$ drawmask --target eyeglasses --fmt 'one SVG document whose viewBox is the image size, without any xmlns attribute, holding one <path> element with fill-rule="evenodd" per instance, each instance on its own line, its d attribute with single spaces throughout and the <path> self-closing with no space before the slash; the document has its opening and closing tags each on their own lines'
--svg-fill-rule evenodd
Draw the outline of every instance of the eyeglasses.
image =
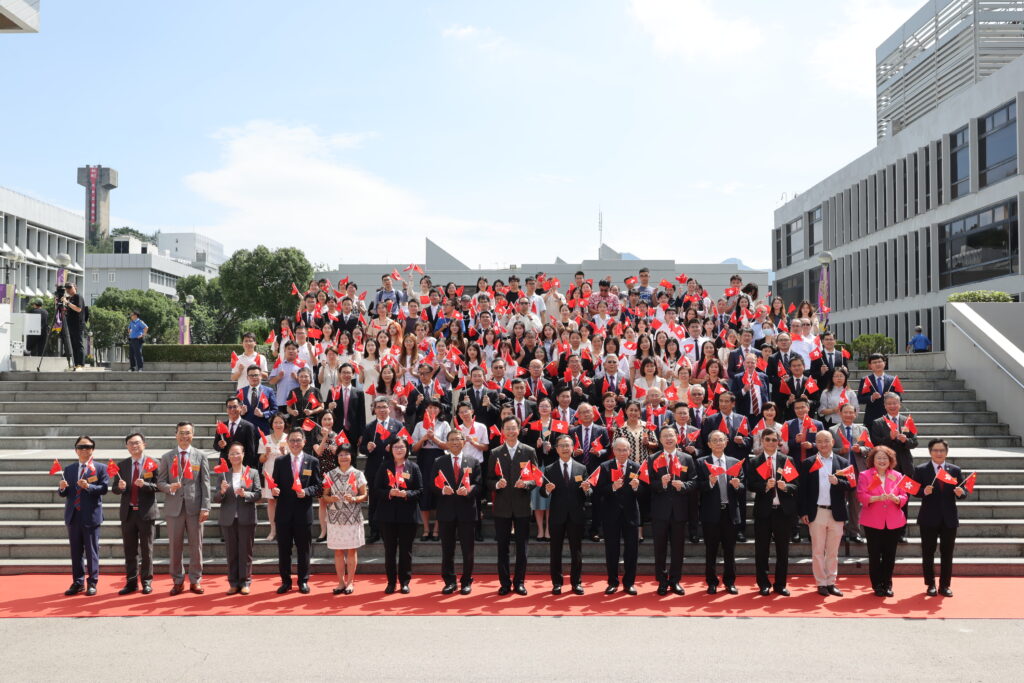
<svg viewBox="0 0 1024 683">
<path fill-rule="evenodd" d="M 82 444 L 84 445 L 76 445 L 75 448 L 77 450 L 92 450 L 96 447 L 93 445 L 86 445 Z"/>
</svg>

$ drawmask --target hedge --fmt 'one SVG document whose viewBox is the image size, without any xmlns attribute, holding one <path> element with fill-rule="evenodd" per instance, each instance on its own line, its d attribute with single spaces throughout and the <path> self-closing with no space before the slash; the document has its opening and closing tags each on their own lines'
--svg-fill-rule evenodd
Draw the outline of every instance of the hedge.
<svg viewBox="0 0 1024 683">
<path fill-rule="evenodd" d="M 948 302 L 1013 302 L 1012 296 L 1005 292 L 989 290 L 975 290 L 951 294 L 948 298 Z"/>
<path fill-rule="evenodd" d="M 222 362 L 229 365 L 232 350 L 240 355 L 243 351 L 241 344 L 194 344 L 190 345 L 168 344 L 145 344 L 143 348 L 144 359 L 148 362 Z M 257 345 L 256 352 L 268 357 L 269 345 Z M 268 365 L 272 364 L 268 359 Z"/>
</svg>

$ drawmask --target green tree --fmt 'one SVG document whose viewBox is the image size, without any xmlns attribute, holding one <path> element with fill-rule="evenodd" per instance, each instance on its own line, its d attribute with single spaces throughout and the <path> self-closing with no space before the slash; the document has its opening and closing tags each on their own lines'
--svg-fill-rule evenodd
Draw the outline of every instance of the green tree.
<svg viewBox="0 0 1024 683">
<path fill-rule="evenodd" d="M 852 341 L 851 346 L 860 360 L 865 360 L 873 353 L 882 353 L 888 355 L 892 354 L 896 352 L 896 346 L 893 339 L 881 334 L 862 334 Z"/>
<path fill-rule="evenodd" d="M 94 349 L 99 360 L 103 360 L 103 355 L 112 347 L 126 343 L 128 319 L 120 312 L 96 306 L 91 306 L 88 325 L 92 335 Z"/>
<path fill-rule="evenodd" d="M 225 304 L 239 314 L 240 320 L 250 318 L 265 318 L 275 321 L 281 318 L 293 316 L 297 308 L 298 298 L 290 292 L 294 282 L 302 291 L 313 277 L 313 268 L 300 248 L 288 247 L 272 251 L 261 245 L 253 249 L 236 251 L 220 268 L 219 275 Z"/>
<path fill-rule="evenodd" d="M 241 317 L 236 309 L 225 303 L 219 277 L 207 281 L 202 275 L 194 275 L 177 280 L 177 291 L 181 305 L 191 321 L 192 341 L 199 344 L 213 344 L 234 343 L 240 341 L 240 323 Z M 191 295 L 195 298 L 192 304 L 187 303 L 187 295 Z"/>
<path fill-rule="evenodd" d="M 144 291 L 136 289 L 126 290 L 108 288 L 94 302 L 93 306 L 114 311 L 122 315 L 123 325 L 127 325 L 128 315 L 135 309 L 149 328 L 147 339 L 154 343 L 176 343 L 178 336 L 178 318 L 182 313 L 181 306 L 160 293 L 153 291 Z"/>
</svg>

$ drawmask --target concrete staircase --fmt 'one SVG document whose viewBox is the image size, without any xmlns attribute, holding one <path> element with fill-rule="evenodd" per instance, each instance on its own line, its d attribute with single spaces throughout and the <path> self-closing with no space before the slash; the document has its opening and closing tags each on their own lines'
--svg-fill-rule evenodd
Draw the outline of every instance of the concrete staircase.
<svg viewBox="0 0 1024 683">
<path fill-rule="evenodd" d="M 227 378 L 226 364 L 154 364 L 139 374 L 116 370 L 103 373 L 0 373 L 0 521 L 0 573 L 65 572 L 68 564 L 62 500 L 57 496 L 55 478 L 45 474 L 56 456 L 65 464 L 73 459 L 72 444 L 75 437 L 85 432 L 98 440 L 98 461 L 124 457 L 123 436 L 136 428 L 146 433 L 150 452 L 158 455 L 172 446 L 174 425 L 183 418 L 196 423 L 198 447 L 210 447 L 216 420 L 223 418 L 223 400 L 233 393 L 233 384 Z M 906 405 L 915 417 L 923 440 L 940 435 L 952 442 L 951 459 L 969 471 L 978 471 L 979 483 L 973 495 L 960 505 L 962 523 L 957 546 L 957 574 L 1024 575 L 1024 450 L 1019 439 L 949 370 L 897 370 L 906 390 Z M 102 572 L 117 576 L 123 569 L 116 496 L 109 495 L 101 538 Z M 265 508 L 261 508 L 255 555 L 255 572 L 276 574 L 276 543 L 263 541 L 268 532 Z M 225 571 L 215 504 L 205 530 L 204 558 L 208 572 Z M 415 574 L 435 576 L 439 569 L 441 544 L 416 542 L 414 549 Z M 494 572 L 497 552 L 490 519 L 485 518 L 485 542 L 477 545 L 477 572 Z M 900 547 L 897 573 L 919 574 L 919 547 L 914 524 L 910 524 L 911 542 Z M 843 574 L 867 572 L 865 547 L 851 544 L 840 549 Z M 377 543 L 360 550 L 360 571 L 383 572 L 382 547 Z M 584 562 L 587 573 L 603 573 L 603 544 L 584 541 Z M 791 568 L 796 573 L 810 573 L 809 544 L 805 542 L 791 547 Z M 530 572 L 547 573 L 547 543 L 530 542 Z M 321 544 L 314 545 L 314 571 L 333 572 L 333 553 Z M 688 547 L 685 572 L 700 575 L 703 571 L 703 547 Z M 739 571 L 753 574 L 753 543 L 746 543 L 737 548 Z M 156 546 L 157 572 L 166 572 L 167 549 L 161 522 Z M 641 545 L 640 571 L 648 575 L 654 570 L 650 540 Z M 914 454 L 920 460 L 928 456 L 923 448 Z M 912 520 L 919 504 L 914 501 L 910 510 Z"/>
</svg>

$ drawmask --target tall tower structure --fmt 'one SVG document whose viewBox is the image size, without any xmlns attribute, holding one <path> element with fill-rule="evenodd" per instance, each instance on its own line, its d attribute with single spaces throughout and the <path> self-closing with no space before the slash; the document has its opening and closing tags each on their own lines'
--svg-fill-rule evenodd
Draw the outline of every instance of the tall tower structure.
<svg viewBox="0 0 1024 683">
<path fill-rule="evenodd" d="M 118 175 L 116 170 L 98 165 L 81 167 L 77 169 L 77 183 L 86 188 L 86 233 L 87 241 L 105 237 L 109 234 L 109 192 L 118 186 Z"/>
</svg>

